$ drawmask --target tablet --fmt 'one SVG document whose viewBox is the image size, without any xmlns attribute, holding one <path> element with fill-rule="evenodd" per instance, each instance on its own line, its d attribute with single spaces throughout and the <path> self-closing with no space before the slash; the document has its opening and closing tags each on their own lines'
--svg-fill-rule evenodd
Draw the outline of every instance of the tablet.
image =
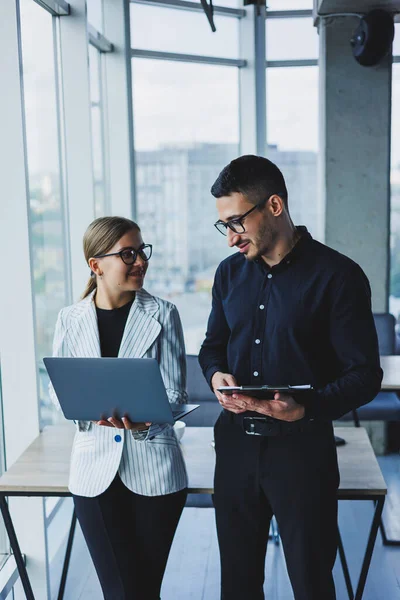
<svg viewBox="0 0 400 600">
<path fill-rule="evenodd" d="M 281 385 L 273 386 L 269 385 L 257 386 L 222 386 L 216 389 L 221 393 L 226 395 L 239 394 L 246 395 L 260 399 L 274 399 L 275 393 L 278 392 L 293 396 L 298 396 L 314 389 L 312 386 L 307 384 L 308 385 Z"/>
<path fill-rule="evenodd" d="M 87 421 L 105 419 L 111 416 L 118 418 L 126 416 L 133 422 L 149 422 L 159 424 L 167 423 L 171 424 L 200 406 L 192 404 L 174 404 L 169 402 L 158 363 L 154 358 L 81 358 L 47 357 L 43 360 L 65 417 L 69 419 Z"/>
</svg>

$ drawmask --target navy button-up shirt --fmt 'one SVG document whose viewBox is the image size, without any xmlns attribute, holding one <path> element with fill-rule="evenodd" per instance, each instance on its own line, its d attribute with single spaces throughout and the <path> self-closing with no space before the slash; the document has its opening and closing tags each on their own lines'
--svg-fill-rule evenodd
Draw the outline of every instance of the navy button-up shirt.
<svg viewBox="0 0 400 600">
<path fill-rule="evenodd" d="M 376 332 L 371 307 L 371 293 L 368 280 L 361 268 L 349 258 L 313 239 L 304 227 L 297 227 L 302 236 L 290 253 L 278 264 L 270 268 L 263 260 L 249 261 L 240 253 L 230 256 L 219 265 L 215 277 L 211 312 L 205 340 L 199 354 L 200 365 L 209 384 L 214 373 L 218 371 L 232 374 L 240 385 L 287 385 L 311 384 L 316 390 L 303 399 L 308 417 L 333 420 L 373 399 L 379 391 L 382 378 Z"/>
</svg>

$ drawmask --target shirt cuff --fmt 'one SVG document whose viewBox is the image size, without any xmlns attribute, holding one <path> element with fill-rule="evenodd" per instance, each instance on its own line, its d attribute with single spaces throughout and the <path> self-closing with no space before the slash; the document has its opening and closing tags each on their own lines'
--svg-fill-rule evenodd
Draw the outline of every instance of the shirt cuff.
<svg viewBox="0 0 400 600">
<path fill-rule="evenodd" d="M 205 373 L 205 377 L 212 392 L 214 393 L 214 391 L 211 384 L 211 380 L 213 376 L 216 372 L 224 372 L 223 368 L 222 368 L 218 366 L 212 366 L 207 369 Z"/>
</svg>

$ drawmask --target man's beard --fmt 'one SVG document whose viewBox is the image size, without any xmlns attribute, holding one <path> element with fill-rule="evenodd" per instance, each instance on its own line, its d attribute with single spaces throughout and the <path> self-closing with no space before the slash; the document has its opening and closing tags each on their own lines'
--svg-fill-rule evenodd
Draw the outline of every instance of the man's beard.
<svg viewBox="0 0 400 600">
<path fill-rule="evenodd" d="M 275 243 L 278 237 L 278 232 L 270 226 L 272 225 L 265 221 L 261 226 L 257 236 L 251 244 L 256 250 L 254 254 L 249 256 L 246 254 L 245 256 L 248 261 L 254 261 L 261 258 L 264 255 L 268 254 L 271 250 Z"/>
</svg>

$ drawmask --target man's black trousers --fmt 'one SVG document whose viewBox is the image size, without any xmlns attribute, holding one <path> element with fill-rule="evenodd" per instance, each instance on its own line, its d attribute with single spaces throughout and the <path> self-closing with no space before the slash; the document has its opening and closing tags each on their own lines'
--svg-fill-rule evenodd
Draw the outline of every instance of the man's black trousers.
<svg viewBox="0 0 400 600">
<path fill-rule="evenodd" d="M 316 423 L 306 432 L 270 437 L 249 435 L 244 432 L 239 416 L 223 411 L 215 426 L 216 463 L 214 500 L 221 561 L 221 600 L 262 600 L 266 552 L 271 516 L 276 516 L 295 600 L 336 600 L 332 573 L 337 551 L 337 491 L 339 480 L 336 450 L 331 423 Z M 273 573 L 266 576 L 274 577 Z"/>
</svg>

